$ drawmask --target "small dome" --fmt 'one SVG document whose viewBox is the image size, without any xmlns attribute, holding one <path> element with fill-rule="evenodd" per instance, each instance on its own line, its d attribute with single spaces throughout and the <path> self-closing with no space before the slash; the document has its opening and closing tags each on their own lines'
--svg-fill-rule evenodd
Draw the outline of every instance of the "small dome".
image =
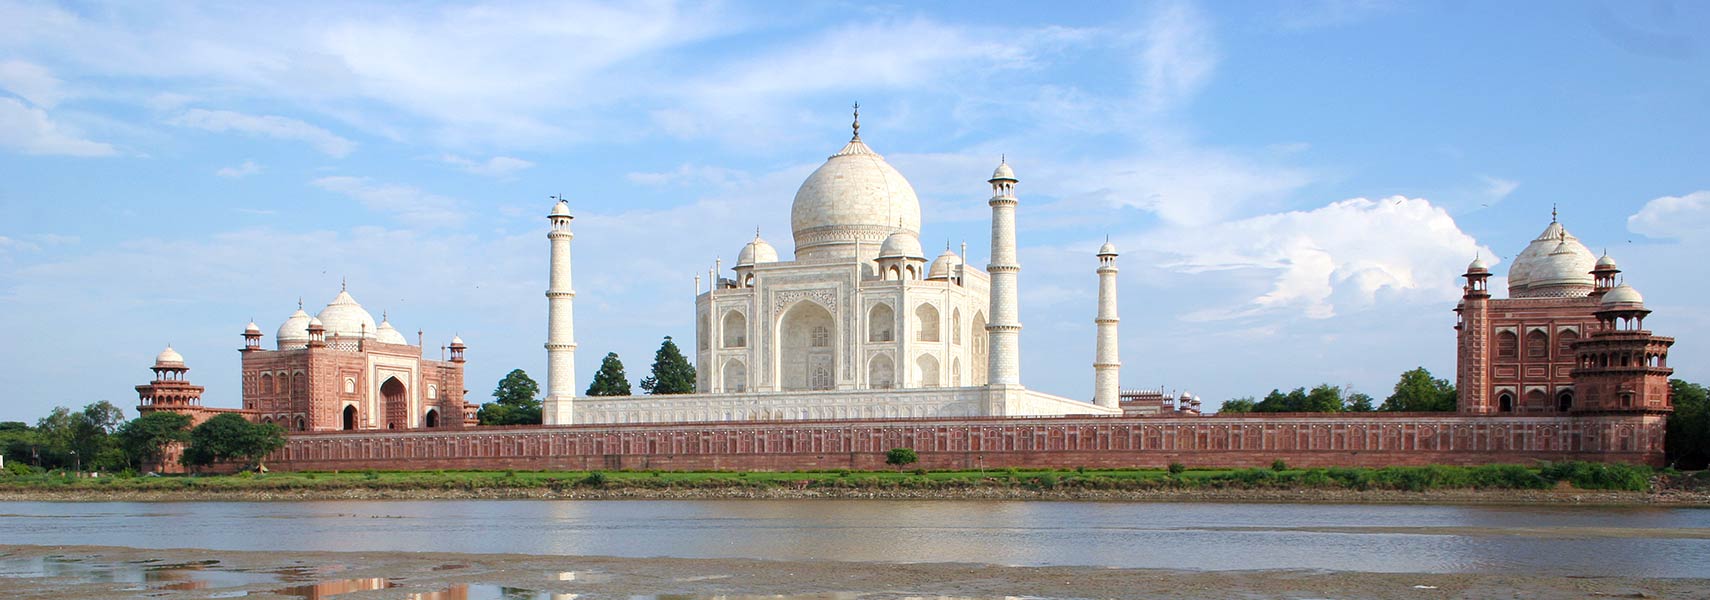
<svg viewBox="0 0 1710 600">
<path fill-rule="evenodd" d="M 1635 289 L 1629 285 L 1622 283 L 1604 294 L 1600 301 L 1600 305 L 1607 306 L 1618 304 L 1630 304 L 1643 305 L 1643 299 L 1640 293 Z"/>
<path fill-rule="evenodd" d="M 245 332 L 247 334 L 260 334 L 261 332 L 260 328 L 255 322 L 251 321 L 246 325 Z"/>
<path fill-rule="evenodd" d="M 406 338 L 390 324 L 388 320 L 383 320 L 376 330 L 375 335 L 376 341 L 383 343 L 401 345 L 408 345 Z"/>
<path fill-rule="evenodd" d="M 754 240 L 745 245 L 738 255 L 736 267 L 745 267 L 757 264 L 778 262 L 779 257 L 775 248 L 756 234 Z"/>
<path fill-rule="evenodd" d="M 316 328 L 325 329 L 324 323 L 317 317 L 315 317 L 310 319 L 308 323 L 308 327 L 312 328 Z"/>
<path fill-rule="evenodd" d="M 996 181 L 1002 180 L 1005 181 L 1018 181 L 1015 176 L 1013 171 L 1005 160 L 994 170 L 991 180 Z"/>
<path fill-rule="evenodd" d="M 1600 269 L 1614 269 L 1618 266 L 1615 260 L 1606 253 L 1597 260 L 1595 266 Z"/>
<path fill-rule="evenodd" d="M 1477 257 L 1467 266 L 1467 272 L 1471 273 L 1476 272 L 1488 272 L 1488 264 L 1482 260 L 1482 257 Z"/>
<path fill-rule="evenodd" d="M 1118 255 L 1116 248 L 1113 243 L 1107 240 L 1099 249 L 1098 256 L 1114 256 Z"/>
<path fill-rule="evenodd" d="M 892 234 L 885 239 L 880 249 L 879 258 L 919 258 L 924 259 L 924 254 L 917 236 L 913 232 L 902 230 Z"/>
<path fill-rule="evenodd" d="M 299 307 L 279 328 L 276 335 L 277 349 L 283 350 L 300 347 L 308 341 L 308 335 L 307 328 L 311 320 L 310 316 Z"/>
<path fill-rule="evenodd" d="M 334 300 L 315 316 L 324 325 L 328 335 L 348 338 L 361 337 L 371 339 L 377 334 L 377 326 L 371 314 L 362 307 L 347 291 L 341 290 Z"/>
<path fill-rule="evenodd" d="M 929 270 L 927 279 L 947 279 L 957 274 L 957 268 L 963 264 L 961 257 L 953 251 L 947 248 L 934 261 Z"/>
<path fill-rule="evenodd" d="M 157 355 L 155 363 L 156 367 L 180 367 L 184 366 L 184 357 L 169 345 Z"/>
<path fill-rule="evenodd" d="M 564 200 L 559 200 L 549 214 L 549 217 L 571 217 L 568 201 Z"/>
<path fill-rule="evenodd" d="M 450 343 L 450 346 L 464 346 L 464 341 L 458 336 L 454 335 Z"/>
</svg>

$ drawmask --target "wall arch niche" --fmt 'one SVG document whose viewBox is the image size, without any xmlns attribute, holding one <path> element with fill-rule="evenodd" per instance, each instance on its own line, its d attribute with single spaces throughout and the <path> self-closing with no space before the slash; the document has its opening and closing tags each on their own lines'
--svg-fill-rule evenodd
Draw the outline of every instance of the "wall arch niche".
<svg viewBox="0 0 1710 600">
<path fill-rule="evenodd" d="M 779 337 L 781 349 L 779 360 L 779 379 L 783 390 L 828 390 L 834 388 L 836 361 L 835 323 L 831 313 L 820 305 L 805 300 L 796 303 L 779 319 Z"/>
</svg>

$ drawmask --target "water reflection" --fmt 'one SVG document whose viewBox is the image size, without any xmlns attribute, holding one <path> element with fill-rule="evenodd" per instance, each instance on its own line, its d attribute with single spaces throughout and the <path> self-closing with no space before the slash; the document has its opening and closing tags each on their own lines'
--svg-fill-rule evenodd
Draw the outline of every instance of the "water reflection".
<svg viewBox="0 0 1710 600">
<path fill-rule="evenodd" d="M 1710 561 L 1710 510 L 1527 507 L 955 501 L 516 501 L 335 501 L 279 503 L 0 503 L 0 541 L 42 545 L 84 544 L 241 550 L 424 551 L 599 556 L 976 563 L 1192 569 L 1312 569 L 1396 572 L 1522 572 L 1559 575 L 1668 577 L 1703 576 Z"/>
</svg>

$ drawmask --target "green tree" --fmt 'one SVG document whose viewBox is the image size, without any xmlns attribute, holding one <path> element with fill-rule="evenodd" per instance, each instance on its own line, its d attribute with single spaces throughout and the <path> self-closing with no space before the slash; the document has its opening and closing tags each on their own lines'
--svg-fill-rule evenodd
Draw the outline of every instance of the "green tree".
<svg viewBox="0 0 1710 600">
<path fill-rule="evenodd" d="M 25 423 L 21 422 L 0 422 L 0 455 L 4 455 L 8 464 L 26 464 L 33 460 L 34 451 L 40 444 L 36 430 Z"/>
<path fill-rule="evenodd" d="M 166 446 L 172 443 L 187 443 L 190 439 L 190 417 L 181 413 L 158 411 L 149 413 L 121 425 L 115 435 L 127 458 L 128 463 L 140 469 L 144 463 L 158 463 L 164 454 Z"/>
<path fill-rule="evenodd" d="M 1428 370 L 1422 366 L 1403 373 L 1394 387 L 1393 393 L 1379 406 L 1380 411 L 1411 412 L 1455 411 L 1457 398 L 1455 387 L 1447 380 L 1434 378 Z"/>
<path fill-rule="evenodd" d="M 41 466 L 49 469 L 73 467 L 75 417 L 69 408 L 60 406 L 52 409 L 49 414 L 38 420 L 35 429 L 35 447 L 33 451 Z"/>
<path fill-rule="evenodd" d="M 1341 412 L 1344 408 L 1343 391 L 1341 387 L 1328 384 L 1322 384 L 1313 388 L 1306 394 L 1305 401 L 1298 409 L 1302 412 Z"/>
<path fill-rule="evenodd" d="M 1683 469 L 1703 469 L 1710 465 L 1710 392 L 1702 385 L 1690 383 L 1677 379 L 1671 379 L 1670 383 L 1674 412 L 1668 417 L 1665 447 L 1670 464 Z"/>
<path fill-rule="evenodd" d="M 656 355 L 651 375 L 641 380 L 640 387 L 649 394 L 686 394 L 695 392 L 696 371 L 669 336 L 665 336 L 664 340 Z"/>
<path fill-rule="evenodd" d="M 75 465 L 94 470 L 116 470 L 124 468 L 127 462 L 123 451 L 112 436 L 125 421 L 123 411 L 106 400 L 86 405 L 83 410 L 73 415 L 72 424 L 72 449 L 76 451 Z"/>
<path fill-rule="evenodd" d="M 211 418 L 191 430 L 189 443 L 180 461 L 187 466 L 197 467 L 210 465 L 216 462 L 242 460 L 258 469 L 263 468 L 262 461 L 267 455 L 283 447 L 285 443 L 284 430 L 277 425 L 253 423 L 234 413 L 222 413 Z"/>
<path fill-rule="evenodd" d="M 477 416 L 480 425 L 515 425 L 538 424 L 542 423 L 542 402 L 539 398 L 539 385 L 521 369 L 515 369 L 502 378 L 492 394 L 496 401 L 483 404 L 479 410 Z"/>
<path fill-rule="evenodd" d="M 1346 400 L 1346 406 L 1345 410 L 1348 412 L 1373 412 L 1375 401 L 1373 397 L 1362 392 L 1356 392 L 1349 395 Z"/>
<path fill-rule="evenodd" d="M 599 370 L 594 377 L 586 393 L 587 396 L 627 396 L 632 395 L 632 389 L 625 373 L 623 364 L 616 353 L 608 353 L 603 359 Z"/>
<path fill-rule="evenodd" d="M 886 464 L 898 467 L 899 470 L 906 465 L 915 463 L 918 459 L 918 455 L 913 449 L 907 448 L 893 448 L 886 453 Z"/>
<path fill-rule="evenodd" d="M 1255 401 L 1252 397 L 1242 397 L 1229 400 L 1224 402 L 1219 409 L 1217 413 L 1250 413 L 1254 411 Z"/>
</svg>

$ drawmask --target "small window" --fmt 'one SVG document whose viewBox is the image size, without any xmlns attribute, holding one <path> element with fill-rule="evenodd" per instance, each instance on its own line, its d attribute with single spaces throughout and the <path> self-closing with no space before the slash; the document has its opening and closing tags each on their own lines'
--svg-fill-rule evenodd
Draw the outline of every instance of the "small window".
<svg viewBox="0 0 1710 600">
<path fill-rule="evenodd" d="M 354 378 L 346 378 L 344 382 L 344 393 L 349 394 L 354 394 L 356 391 L 356 382 Z"/>
<path fill-rule="evenodd" d="M 427 388 L 427 399 L 437 399 L 437 386 L 430 384 Z"/>
<path fill-rule="evenodd" d="M 817 326 L 812 330 L 811 337 L 811 347 L 819 348 L 830 347 L 829 332 L 828 328 L 821 326 Z"/>
</svg>

